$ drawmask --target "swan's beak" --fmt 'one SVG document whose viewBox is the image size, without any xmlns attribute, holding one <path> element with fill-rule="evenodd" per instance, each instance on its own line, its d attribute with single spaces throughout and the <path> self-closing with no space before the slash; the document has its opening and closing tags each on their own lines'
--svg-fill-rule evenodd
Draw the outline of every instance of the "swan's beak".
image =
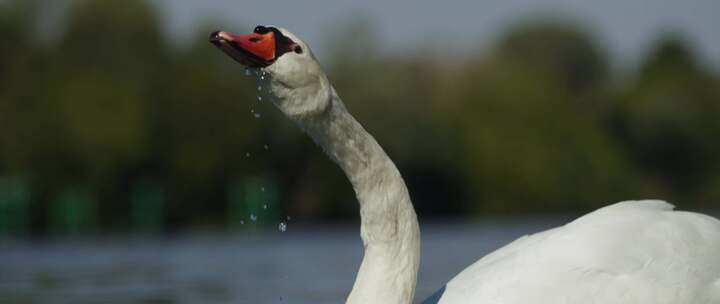
<svg viewBox="0 0 720 304">
<path fill-rule="evenodd" d="M 276 52 L 275 33 L 271 31 L 264 33 L 253 33 L 245 35 L 238 35 L 222 31 L 217 31 L 210 34 L 209 41 L 228 55 L 240 63 L 250 67 L 264 67 L 269 65 L 276 59 Z"/>
</svg>

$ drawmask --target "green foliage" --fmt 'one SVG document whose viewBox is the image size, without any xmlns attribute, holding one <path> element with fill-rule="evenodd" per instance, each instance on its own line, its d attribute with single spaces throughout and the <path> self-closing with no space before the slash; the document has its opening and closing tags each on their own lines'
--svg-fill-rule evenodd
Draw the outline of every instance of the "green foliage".
<svg viewBox="0 0 720 304">
<path fill-rule="evenodd" d="M 693 57 L 691 50 L 680 40 L 674 37 L 667 37 L 660 41 L 641 68 L 637 79 L 629 86 L 617 108 L 620 138 L 627 153 L 645 174 L 645 188 L 662 196 L 681 199 L 694 197 L 706 187 L 715 187 L 712 181 L 720 168 L 720 143 L 717 139 L 720 129 L 720 90 L 717 85 L 717 76 L 701 68 Z"/>
<path fill-rule="evenodd" d="M 446 122 L 450 128 L 461 132 L 458 141 L 459 161 L 471 183 L 480 187 L 473 188 L 477 201 L 474 210 L 511 212 L 520 210 L 531 211 L 545 211 L 584 208 L 614 201 L 628 194 L 627 189 L 631 184 L 633 173 L 628 170 L 624 159 L 595 118 L 576 107 L 577 99 L 553 78 L 549 78 L 505 55 L 483 62 L 452 77 L 463 81 L 448 81 L 447 95 L 444 100 L 454 100 L 456 104 L 445 112 L 450 116 Z"/>
<path fill-rule="evenodd" d="M 0 180 L 22 180 L 28 196 L 21 205 L 0 194 L 0 209 L 25 214 L 19 224 L 0 223 L 0 231 L 14 225 L 42 233 L 82 233 L 94 229 L 155 232 L 195 226 L 236 227 L 256 212 L 270 223 L 289 214 L 296 219 L 331 219 L 356 217 L 353 191 L 338 168 L 321 156 L 321 151 L 267 102 L 258 102 L 254 80 L 244 77 L 242 68 L 207 44 L 205 31 L 199 31 L 190 45 L 178 51 L 161 34 L 158 17 L 147 2 L 139 0 L 111 2 L 94 0 L 74 2 L 62 35 L 50 46 L 38 45 L 24 32 L 36 21 L 37 1 L 14 1 L 0 8 L 0 35 L 13 42 L 0 44 Z M 624 199 L 659 197 L 680 201 L 684 208 L 716 208 L 720 197 L 720 119 L 720 80 L 714 72 L 703 67 L 686 44 L 674 36 L 661 40 L 635 73 L 623 83 L 610 73 L 607 57 L 591 36 L 574 24 L 531 22 L 512 27 L 487 54 L 438 62 L 419 56 L 383 56 L 376 50 L 373 27 L 359 19 L 333 34 L 333 57 L 321 60 L 348 107 L 387 150 L 403 172 L 421 216 L 586 210 Z M 272 202 L 269 213 L 263 213 L 264 202 Z"/>
<path fill-rule="evenodd" d="M 508 32 L 504 38 L 500 41 L 499 50 L 503 55 L 512 59 L 513 63 L 522 65 L 537 73 L 542 73 L 564 85 L 566 89 L 575 92 L 595 87 L 607 79 L 609 70 L 606 59 L 590 37 L 571 24 L 550 23 L 542 22 L 535 22 L 520 25 Z"/>
</svg>

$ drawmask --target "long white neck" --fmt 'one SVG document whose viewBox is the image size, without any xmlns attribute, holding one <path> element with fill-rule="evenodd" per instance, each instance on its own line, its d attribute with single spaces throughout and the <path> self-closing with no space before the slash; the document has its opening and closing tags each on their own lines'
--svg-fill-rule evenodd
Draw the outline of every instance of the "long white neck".
<svg viewBox="0 0 720 304">
<path fill-rule="evenodd" d="M 294 113 L 289 108 L 281 109 L 304 129 L 342 169 L 352 184 L 360 206 L 361 226 L 360 234 L 364 244 L 364 256 L 353 287 L 346 303 L 387 303 L 410 304 L 413 300 L 420 257 L 420 233 L 416 215 L 405 184 L 396 166 L 376 141 L 350 114 L 326 78 L 322 77 L 322 84 L 317 86 L 317 92 L 298 94 L 287 92 L 279 92 L 278 97 L 297 100 L 285 100 L 281 103 L 296 105 L 306 104 L 323 106 L 320 110 L 312 112 Z M 327 100 L 301 100 L 319 98 Z"/>
</svg>

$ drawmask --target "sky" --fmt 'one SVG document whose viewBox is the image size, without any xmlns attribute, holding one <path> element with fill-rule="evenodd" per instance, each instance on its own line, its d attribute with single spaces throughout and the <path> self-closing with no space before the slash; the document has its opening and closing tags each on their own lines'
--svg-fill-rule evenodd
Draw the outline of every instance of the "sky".
<svg viewBox="0 0 720 304">
<path fill-rule="evenodd" d="M 437 1 L 415 0 L 373 0 L 361 1 L 339 0 L 266 1 L 246 0 L 150 0 L 157 8 L 170 41 L 180 46 L 200 30 L 221 29 L 240 33 L 250 31 L 256 24 L 272 24 L 286 27 L 311 45 L 314 52 L 321 60 L 330 53 L 333 47 L 333 38 L 348 22 L 361 20 L 369 23 L 378 41 L 375 45 L 381 53 L 396 55 L 411 50 L 428 49 L 441 55 L 470 55 L 491 45 L 510 26 L 532 18 L 569 21 L 580 25 L 593 36 L 610 56 L 611 61 L 616 64 L 636 64 L 663 33 L 679 34 L 696 49 L 701 61 L 716 69 L 720 68 L 720 0 L 478 0 Z"/>
</svg>

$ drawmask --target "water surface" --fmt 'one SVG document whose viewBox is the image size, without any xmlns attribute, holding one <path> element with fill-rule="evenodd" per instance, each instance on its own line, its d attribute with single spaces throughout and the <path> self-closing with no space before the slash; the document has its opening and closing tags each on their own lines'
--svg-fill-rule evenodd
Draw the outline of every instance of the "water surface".
<svg viewBox="0 0 720 304">
<path fill-rule="evenodd" d="M 277 228 L 251 234 L 244 232 L 228 236 L 192 236 L 163 239 L 120 239 L 38 242 L 2 244 L 0 248 L 0 303 L 219 303 L 289 303 L 304 304 L 343 303 L 352 285 L 356 271 L 361 260 L 362 248 L 358 233 L 359 227 L 341 226 L 295 227 L 290 223 L 286 232 L 279 232 Z M 485 254 L 520 236 L 560 224 L 565 217 L 551 218 L 519 218 L 467 223 L 422 223 L 422 261 L 416 300 L 422 300 L 430 295 L 461 270 Z"/>
</svg>

